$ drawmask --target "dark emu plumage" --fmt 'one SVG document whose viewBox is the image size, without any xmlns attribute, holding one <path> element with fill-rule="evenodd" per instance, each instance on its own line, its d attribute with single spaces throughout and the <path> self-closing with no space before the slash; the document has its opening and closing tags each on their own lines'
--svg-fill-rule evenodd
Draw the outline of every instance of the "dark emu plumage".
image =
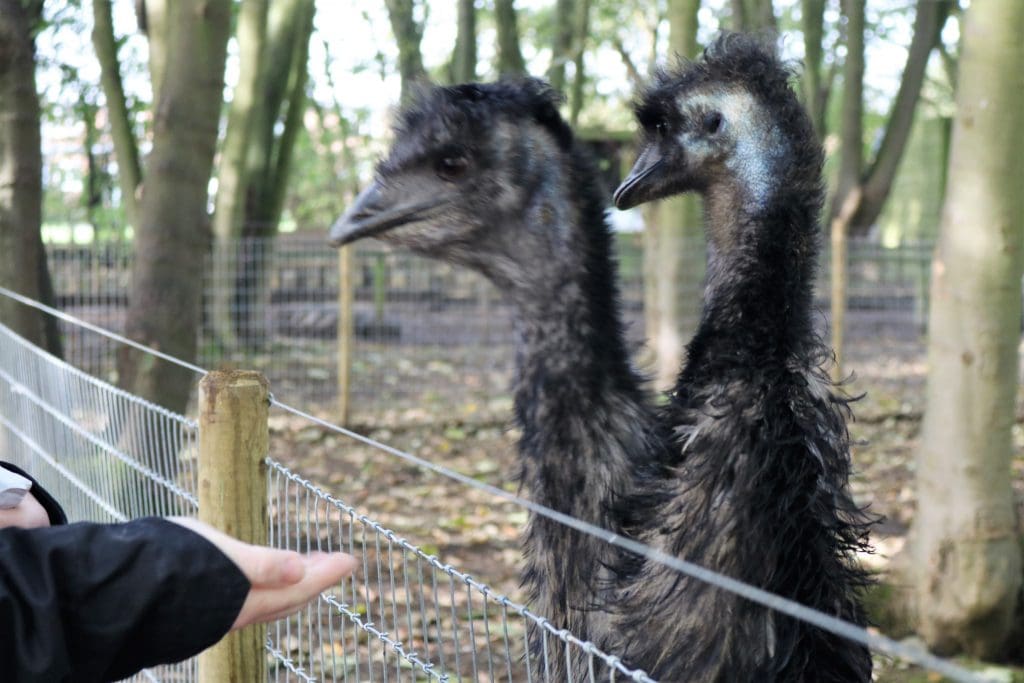
<svg viewBox="0 0 1024 683">
<path fill-rule="evenodd" d="M 710 260 L 706 310 L 669 406 L 659 412 L 630 363 L 620 319 L 612 238 L 592 163 L 558 113 L 556 96 L 539 80 L 426 89 L 398 114 L 395 143 L 374 180 L 330 232 L 335 245 L 371 236 L 483 272 L 513 302 L 516 310 L 515 418 L 520 427 L 521 480 L 532 500 L 845 619 L 864 624 L 856 590 L 866 582 L 853 554 L 865 546 L 865 518 L 849 498 L 846 400 L 834 393 L 822 368 L 830 356 L 811 327 L 811 289 L 821 197 L 821 151 L 787 83 L 788 74 L 771 51 L 744 37 L 717 40 L 702 61 L 658 78 L 638 108 L 647 136 L 639 164 L 616 197 L 622 206 L 696 188 L 707 195 Z M 524 580 L 534 612 L 663 681 L 869 681 L 871 664 L 868 651 L 538 516 L 532 515 L 524 535 Z M 530 634 L 531 666 L 538 680 L 590 680 L 585 653 L 576 648 L 567 656 L 559 639 L 534 628 Z M 752 156 L 762 138 L 734 136 L 734 131 L 773 135 L 770 152 Z M 711 127 L 732 137 L 717 147 L 706 134 Z M 707 108 L 694 120 L 697 99 Z M 695 164 L 706 146 L 708 163 Z M 743 169 L 764 166 L 754 177 Z M 736 101 L 758 105 L 737 110 Z"/>
<path fill-rule="evenodd" d="M 848 398 L 835 390 L 824 369 L 833 357 L 812 326 L 812 293 L 819 244 L 823 154 L 808 118 L 789 85 L 790 73 L 771 46 L 743 34 L 724 34 L 710 45 L 700 60 L 657 75 L 635 106 L 644 137 L 635 167 L 614 195 L 619 208 L 692 190 L 704 195 L 709 254 L 705 304 L 699 328 L 687 349 L 687 360 L 661 419 L 675 428 L 677 493 L 652 523 L 647 540 L 678 556 L 859 625 L 867 623 L 859 594 L 870 581 L 854 555 L 866 549 L 870 520 L 849 496 Z M 614 631 L 622 636 L 618 649 L 628 661 L 641 663 L 662 680 L 739 681 L 870 681 L 872 661 L 865 647 L 651 564 L 643 567 L 625 589 Z"/>
<path fill-rule="evenodd" d="M 658 422 L 655 404 L 631 363 L 620 317 L 612 234 L 605 218 L 606 194 L 599 189 L 596 169 L 558 112 L 558 96 L 540 80 L 426 88 L 397 115 L 394 147 L 378 167 L 375 180 L 331 229 L 331 240 L 336 246 L 370 236 L 481 272 L 514 304 L 517 339 L 513 387 L 515 420 L 520 427 L 520 481 L 535 502 L 601 527 L 622 532 L 634 517 L 646 519 L 664 486 L 671 433 Z M 606 629 L 608 597 L 622 561 L 617 548 L 541 516 L 531 515 L 524 536 L 524 579 L 531 609 L 558 630 L 567 629 L 581 639 L 598 639 Z M 589 677 L 585 653 L 575 647 L 568 657 L 560 639 L 543 628 L 530 629 L 530 664 L 537 681 L 585 680 Z"/>
</svg>

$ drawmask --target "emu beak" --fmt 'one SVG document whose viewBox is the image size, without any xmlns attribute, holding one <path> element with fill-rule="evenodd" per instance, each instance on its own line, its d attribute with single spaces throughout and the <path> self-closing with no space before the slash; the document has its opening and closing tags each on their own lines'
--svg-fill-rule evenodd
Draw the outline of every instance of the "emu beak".
<svg viewBox="0 0 1024 683">
<path fill-rule="evenodd" d="M 648 145 L 641 153 L 630 172 L 613 194 L 613 200 L 617 208 L 621 210 L 632 208 L 645 202 L 660 198 L 665 195 L 660 192 L 662 178 L 663 160 L 660 152 L 655 145 Z"/>
<path fill-rule="evenodd" d="M 404 201 L 393 196 L 399 194 L 390 190 L 375 180 L 371 185 L 362 191 L 347 210 L 329 229 L 329 241 L 332 246 L 339 247 L 364 238 L 377 236 L 395 227 L 412 222 L 426 216 L 447 203 L 450 198 L 448 195 L 434 195 L 424 199 L 408 198 Z"/>
</svg>

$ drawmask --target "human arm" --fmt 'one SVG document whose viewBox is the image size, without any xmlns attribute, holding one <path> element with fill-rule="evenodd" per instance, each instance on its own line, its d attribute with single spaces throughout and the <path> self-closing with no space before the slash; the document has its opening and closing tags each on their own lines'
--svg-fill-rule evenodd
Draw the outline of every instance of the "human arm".
<svg viewBox="0 0 1024 683">
<path fill-rule="evenodd" d="M 301 558 L 294 553 L 245 545 L 190 519 L 173 522 L 154 517 L 116 525 L 81 524 L 43 529 L 0 529 L 0 621 L 6 636 L 0 639 L 0 661 L 4 680 L 44 681 L 57 680 L 90 681 L 117 680 L 143 668 L 190 657 L 219 640 L 229 629 L 284 614 L 300 606 L 352 569 L 354 561 L 336 556 Z"/>
</svg>

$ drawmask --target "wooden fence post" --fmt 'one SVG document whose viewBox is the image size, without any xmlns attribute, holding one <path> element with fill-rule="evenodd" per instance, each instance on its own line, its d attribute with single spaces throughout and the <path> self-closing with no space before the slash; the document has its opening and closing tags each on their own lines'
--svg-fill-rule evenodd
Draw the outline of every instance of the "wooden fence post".
<svg viewBox="0 0 1024 683">
<path fill-rule="evenodd" d="M 832 374 L 833 381 L 838 382 L 844 379 L 845 343 L 845 322 L 848 298 L 848 231 L 854 215 L 860 203 L 863 191 L 859 185 L 851 190 L 844 201 L 837 216 L 831 221 L 831 337 L 835 361 Z"/>
<path fill-rule="evenodd" d="M 268 453 L 268 425 L 269 393 L 267 380 L 259 373 L 247 371 L 215 371 L 206 375 L 199 384 L 199 519 L 244 542 L 264 545 L 267 541 L 267 475 L 264 459 Z M 199 656 L 199 679 L 201 683 L 218 683 L 232 681 L 265 681 L 268 673 L 265 650 L 266 626 L 258 625 L 230 634 Z"/>
<path fill-rule="evenodd" d="M 348 426 L 350 417 L 352 360 L 352 348 L 354 341 L 354 298 L 353 249 L 350 245 L 339 248 L 339 279 L 338 302 L 339 309 L 337 334 L 338 344 L 337 374 L 338 380 L 338 416 L 341 425 Z"/>
</svg>

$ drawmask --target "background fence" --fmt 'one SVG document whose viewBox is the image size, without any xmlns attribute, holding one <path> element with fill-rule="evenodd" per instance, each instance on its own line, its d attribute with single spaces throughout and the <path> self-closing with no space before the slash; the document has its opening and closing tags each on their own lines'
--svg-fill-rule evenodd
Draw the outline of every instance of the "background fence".
<svg viewBox="0 0 1024 683">
<path fill-rule="evenodd" d="M 353 304 L 351 393 L 357 420 L 455 402 L 486 407 L 506 394 L 513 356 L 512 310 L 488 282 L 469 271 L 372 245 L 355 250 L 351 285 Z M 323 235 L 286 235 L 273 240 L 245 240 L 208 259 L 198 363 L 209 368 L 228 363 L 265 372 L 281 399 L 311 409 L 332 410 L 338 395 L 339 253 L 328 247 Z M 931 245 L 905 245 L 893 250 L 865 241 L 850 244 L 847 339 L 881 349 L 893 341 L 918 346 L 926 321 Z M 50 245 L 48 251 L 59 308 L 108 329 L 122 331 L 130 283 L 131 258 L 129 248 L 115 245 L 62 247 Z M 644 335 L 640 235 L 622 234 L 618 243 L 624 313 L 633 342 L 640 344 Z M 100 377 L 114 378 L 113 342 L 65 325 L 66 357 L 74 365 Z M 817 305 L 828 318 L 828 257 L 823 255 Z M 218 334 L 217 321 L 223 327 L 225 301 L 237 312 L 231 335 Z M 234 283 L 224 273 L 230 259 L 240 263 Z M 695 268 L 703 266 L 704 254 L 692 254 Z"/>
</svg>

